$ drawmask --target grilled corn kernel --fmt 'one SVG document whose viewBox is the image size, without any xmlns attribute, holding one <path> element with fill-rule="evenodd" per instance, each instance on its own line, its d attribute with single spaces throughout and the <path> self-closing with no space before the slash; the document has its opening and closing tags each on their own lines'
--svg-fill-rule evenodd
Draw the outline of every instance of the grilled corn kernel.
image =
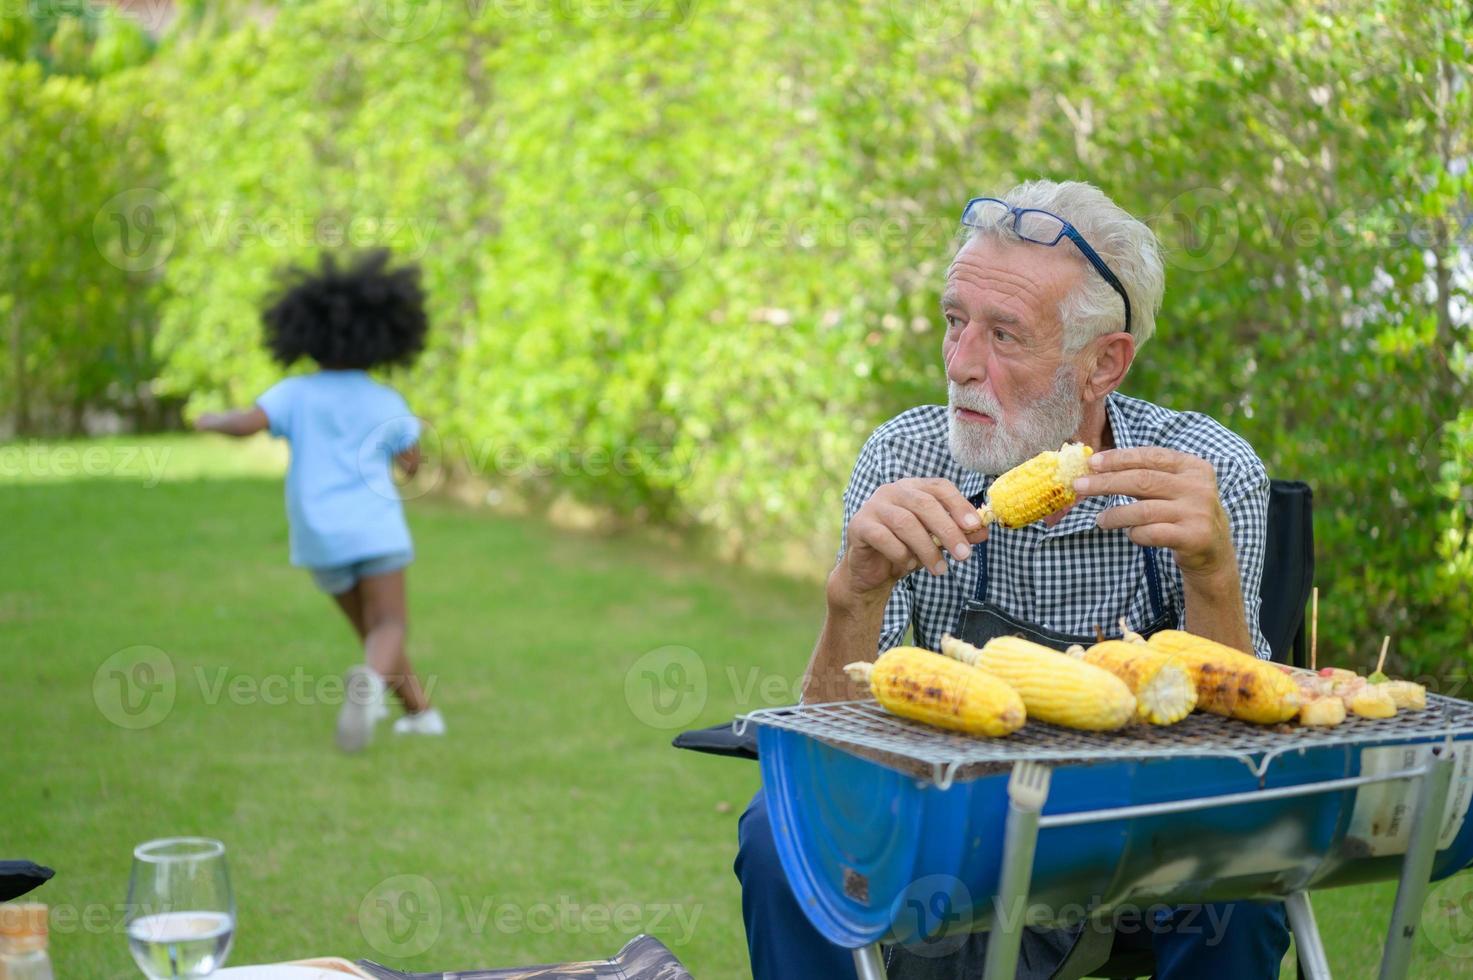
<svg viewBox="0 0 1473 980">
<path fill-rule="evenodd" d="M 1030 718 L 1069 728 L 1100 731 L 1119 729 L 1129 722 L 1136 713 L 1136 700 L 1124 681 L 1107 671 L 1062 653 L 1019 638 L 1003 637 L 993 639 L 980 649 L 953 637 L 945 636 L 942 641 L 942 653 L 966 663 L 973 664 L 1000 678 L 1018 692 Z"/>
<path fill-rule="evenodd" d="M 896 647 L 882 654 L 875 663 L 851 663 L 844 668 L 851 680 L 866 684 L 882 706 L 896 715 L 950 730 L 994 737 L 1007 735 L 1021 727 L 1027 718 L 1024 705 L 1018 694 L 1002 681 L 978 669 L 920 648 Z"/>
</svg>

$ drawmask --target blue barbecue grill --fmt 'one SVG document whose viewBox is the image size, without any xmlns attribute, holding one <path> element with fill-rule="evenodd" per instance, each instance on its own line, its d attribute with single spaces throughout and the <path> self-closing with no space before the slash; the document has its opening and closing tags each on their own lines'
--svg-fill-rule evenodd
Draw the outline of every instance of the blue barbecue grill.
<svg viewBox="0 0 1473 980">
<path fill-rule="evenodd" d="M 988 929 L 987 980 L 1012 980 L 1023 925 L 1064 926 L 1090 919 L 1105 923 L 1117 909 L 1252 899 L 1284 899 L 1306 975 L 1330 977 L 1308 898 L 1311 890 L 1399 877 L 1380 977 L 1404 978 L 1427 885 L 1473 864 L 1473 821 L 1465 820 L 1473 790 L 1473 704 L 1429 694 L 1427 710 L 1380 720 L 1352 718 L 1334 729 L 1263 727 L 1198 713 L 1177 725 L 1088 734 L 1032 721 L 1008 738 L 979 740 L 890 716 L 871 700 L 752 711 L 735 722 L 738 732 L 755 725 L 763 780 L 781 862 L 801 904 L 822 935 L 854 951 L 861 980 L 885 977 L 881 943 L 931 943 L 966 932 Z"/>
</svg>

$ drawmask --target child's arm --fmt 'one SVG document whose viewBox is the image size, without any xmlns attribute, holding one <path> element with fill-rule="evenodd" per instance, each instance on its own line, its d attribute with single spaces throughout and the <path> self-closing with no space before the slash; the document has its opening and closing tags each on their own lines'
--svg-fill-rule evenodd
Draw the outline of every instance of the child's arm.
<svg viewBox="0 0 1473 980">
<path fill-rule="evenodd" d="M 247 409 L 241 409 L 217 413 L 206 413 L 196 419 L 194 426 L 197 430 L 215 432 L 238 437 L 250 436 L 266 429 L 269 424 L 266 413 L 257 405 Z"/>
</svg>

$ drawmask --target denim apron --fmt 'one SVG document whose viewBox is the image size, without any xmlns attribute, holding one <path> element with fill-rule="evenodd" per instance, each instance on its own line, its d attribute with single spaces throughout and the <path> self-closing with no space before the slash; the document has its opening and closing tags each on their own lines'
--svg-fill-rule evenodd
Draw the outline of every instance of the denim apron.
<svg viewBox="0 0 1473 980">
<path fill-rule="evenodd" d="M 1076 644 L 1087 647 L 1099 641 L 1095 636 L 1070 635 L 1020 620 L 990 601 L 986 540 L 975 546 L 973 560 L 979 563 L 980 574 L 973 597 L 967 602 L 955 626 L 954 635 L 977 647 L 999 636 L 1018 636 L 1060 651 Z M 979 932 L 957 937 L 939 937 L 939 943 L 886 947 L 887 974 L 893 980 L 980 980 L 983 973 L 988 932 Z M 1024 928 L 1016 976 L 1017 980 L 1049 980 L 1079 942 L 1085 927 L 1081 924 L 1066 929 Z M 1176 626 L 1164 600 L 1155 549 L 1141 547 L 1152 617 L 1150 622 L 1137 630 L 1143 637 Z M 1089 936 L 1109 940 L 1112 934 L 1092 929 Z"/>
</svg>

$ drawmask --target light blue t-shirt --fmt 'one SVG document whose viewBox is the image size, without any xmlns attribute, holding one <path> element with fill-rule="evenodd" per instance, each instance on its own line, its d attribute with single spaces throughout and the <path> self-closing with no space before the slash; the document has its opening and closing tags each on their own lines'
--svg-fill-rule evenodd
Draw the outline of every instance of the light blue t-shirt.
<svg viewBox="0 0 1473 980">
<path fill-rule="evenodd" d="M 290 560 L 293 565 L 309 567 L 337 566 L 377 556 L 413 551 L 401 501 L 391 473 L 393 457 L 416 445 L 421 427 L 400 394 L 357 370 L 326 370 L 282 380 L 256 399 L 259 407 L 267 414 L 271 434 L 290 442 L 290 464 L 284 488 L 290 533 Z"/>
</svg>

